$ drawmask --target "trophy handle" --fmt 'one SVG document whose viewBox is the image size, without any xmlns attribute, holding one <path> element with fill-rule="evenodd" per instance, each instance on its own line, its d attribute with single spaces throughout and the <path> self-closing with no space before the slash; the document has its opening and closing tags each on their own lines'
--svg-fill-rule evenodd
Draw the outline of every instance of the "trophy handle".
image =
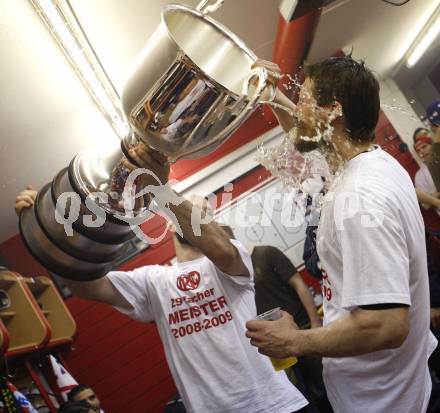
<svg viewBox="0 0 440 413">
<path fill-rule="evenodd" d="M 203 0 L 196 6 L 196 10 L 201 12 L 201 13 L 205 15 L 209 13 L 212 13 L 216 11 L 221 7 L 224 2 L 224 0 L 218 0 L 212 4 L 210 4 L 210 0 Z"/>
<path fill-rule="evenodd" d="M 216 139 L 221 139 L 232 134 L 247 118 L 256 108 L 260 103 L 270 103 L 275 98 L 276 88 L 272 83 L 268 82 L 269 72 L 265 67 L 254 67 L 249 74 L 243 83 L 243 87 L 242 92 L 249 100 L 246 106 L 242 111 L 219 135 Z M 251 80 L 256 77 L 259 80 L 252 96 L 248 95 Z M 260 99 L 267 88 L 270 93 L 270 97 L 264 100 Z"/>
</svg>

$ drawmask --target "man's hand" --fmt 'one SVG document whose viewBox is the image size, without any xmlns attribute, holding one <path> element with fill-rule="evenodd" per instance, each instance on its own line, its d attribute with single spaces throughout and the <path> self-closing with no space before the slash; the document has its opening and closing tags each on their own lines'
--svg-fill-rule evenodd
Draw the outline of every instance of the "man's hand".
<svg viewBox="0 0 440 413">
<path fill-rule="evenodd" d="M 276 358 L 283 358 L 291 356 L 298 356 L 295 352 L 295 343 L 299 329 L 297 325 L 290 314 L 284 311 L 280 311 L 282 316 L 279 320 L 273 321 L 268 321 L 254 320 L 246 322 L 247 333 L 246 331 L 246 336 L 251 339 L 250 343 L 254 346 L 258 347 L 258 351 L 265 355 Z"/>
<path fill-rule="evenodd" d="M 434 331 L 435 329 L 436 331 L 440 329 L 440 308 L 431 308 L 430 311 L 431 324 Z"/>
<path fill-rule="evenodd" d="M 142 168 L 144 168 L 154 173 L 160 181 L 160 184 L 166 184 L 168 181 L 168 177 L 170 169 L 169 163 L 167 157 L 161 153 L 152 149 L 142 142 L 138 142 L 138 144 L 129 150 L 129 154 L 138 165 Z M 143 187 L 150 185 L 160 185 L 151 175 L 143 174 L 138 177 L 140 183 Z M 128 169 L 132 171 L 138 168 L 138 166 L 134 165 L 127 160 L 124 160 L 124 164 Z"/>
<path fill-rule="evenodd" d="M 266 88 L 261 97 L 262 104 L 263 102 L 273 100 L 271 101 L 277 105 L 270 106 L 271 109 L 283 130 L 287 133 L 297 124 L 295 113 L 296 111 L 296 106 L 277 86 L 282 77 L 279 66 L 273 62 L 262 60 L 257 60 L 252 67 L 264 67 L 268 72 L 268 83 L 271 87 Z M 273 97 L 272 88 L 276 89 Z"/>
<path fill-rule="evenodd" d="M 27 185 L 25 189 L 16 197 L 15 206 L 15 210 L 17 215 L 19 216 L 22 209 L 27 208 L 33 206 L 37 195 L 37 191 L 30 185 Z"/>
<path fill-rule="evenodd" d="M 279 81 L 282 76 L 281 74 L 281 70 L 278 64 L 274 63 L 274 62 L 261 59 L 257 59 L 257 60 L 252 66 L 252 68 L 258 67 L 262 67 L 264 68 L 268 71 L 269 77 L 269 81 L 272 85 L 276 87 Z"/>
<path fill-rule="evenodd" d="M 432 207 L 439 208 L 440 210 L 440 199 L 436 196 L 438 193 L 431 194 L 423 191 L 420 189 L 416 188 L 416 192 L 418 200 L 422 205 L 425 209 L 429 209 Z"/>
</svg>

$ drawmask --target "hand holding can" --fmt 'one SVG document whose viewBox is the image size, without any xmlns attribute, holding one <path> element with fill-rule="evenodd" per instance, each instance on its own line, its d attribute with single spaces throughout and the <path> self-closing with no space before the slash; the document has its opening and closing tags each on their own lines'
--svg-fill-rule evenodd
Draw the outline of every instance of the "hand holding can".
<svg viewBox="0 0 440 413">
<path fill-rule="evenodd" d="M 287 358 L 279 359 L 270 357 L 271 362 L 275 370 L 278 371 L 284 370 L 292 366 L 298 362 L 298 358 L 292 356 Z M 261 314 L 256 317 L 257 320 L 275 321 L 281 318 L 280 307 L 272 309 Z"/>
</svg>

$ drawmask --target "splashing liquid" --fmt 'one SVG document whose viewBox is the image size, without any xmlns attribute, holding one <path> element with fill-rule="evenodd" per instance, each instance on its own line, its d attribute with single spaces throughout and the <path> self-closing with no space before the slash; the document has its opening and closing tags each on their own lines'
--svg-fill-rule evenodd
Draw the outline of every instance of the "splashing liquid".
<svg viewBox="0 0 440 413">
<path fill-rule="evenodd" d="M 324 177 L 328 184 L 331 180 L 331 174 L 325 158 L 321 152 L 317 150 L 305 153 L 300 153 L 295 147 L 294 142 L 294 138 L 290 132 L 282 140 L 279 144 L 273 147 L 267 147 L 262 141 L 257 150 L 256 160 L 272 173 L 272 175 L 280 179 L 284 186 L 290 188 L 302 188 L 302 185 L 307 179 L 317 177 Z"/>
<path fill-rule="evenodd" d="M 275 102 L 266 102 L 273 107 L 285 110 L 293 118 L 297 118 L 297 126 L 293 127 L 283 138 L 277 146 L 266 146 L 264 142 L 259 145 L 256 159 L 275 176 L 279 178 L 285 187 L 300 190 L 307 193 L 307 185 L 302 185 L 307 181 L 324 178 L 325 190 L 331 190 L 339 179 L 345 163 L 332 141 L 332 136 L 334 132 L 333 121 L 342 115 L 342 109 L 340 105 L 336 105 L 330 112 L 318 105 L 310 89 L 301 84 L 296 76 L 282 75 L 290 80 L 282 85 L 288 90 L 295 88 L 300 92 L 298 104 L 292 109 L 288 108 Z M 307 152 L 302 150 L 307 147 L 309 149 L 318 148 Z"/>
<path fill-rule="evenodd" d="M 302 185 L 307 179 L 323 177 L 326 183 L 326 188 L 330 185 L 333 179 L 325 154 L 321 149 L 330 145 L 319 145 L 322 142 L 330 143 L 333 130 L 331 123 L 340 114 L 336 110 L 331 113 L 325 124 L 321 123 L 317 124 L 311 136 L 303 135 L 299 136 L 299 128 L 295 127 L 288 132 L 277 146 L 267 147 L 263 141 L 258 147 L 256 160 L 272 173 L 272 175 L 280 179 L 285 187 L 301 189 L 303 190 Z M 302 153 L 295 147 L 298 140 L 306 142 L 313 142 L 318 144 L 320 148 L 311 151 Z M 341 170 L 343 165 L 342 159 L 339 155 L 332 156 L 331 168 L 334 174 Z M 280 105 L 271 103 L 271 105 L 287 110 Z M 297 116 L 289 111 L 292 116 Z M 311 113 L 314 114 L 312 109 Z"/>
<path fill-rule="evenodd" d="M 413 109 L 409 107 L 405 108 L 396 104 L 391 104 L 381 103 L 381 108 L 383 109 L 387 109 L 391 111 L 399 112 L 409 118 L 413 120 L 420 120 L 418 116 L 414 113 Z"/>
</svg>

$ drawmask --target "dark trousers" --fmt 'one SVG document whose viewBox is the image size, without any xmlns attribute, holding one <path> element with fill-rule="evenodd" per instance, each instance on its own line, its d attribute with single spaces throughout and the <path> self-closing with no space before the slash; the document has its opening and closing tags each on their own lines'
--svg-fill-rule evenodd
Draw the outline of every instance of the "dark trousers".
<svg viewBox="0 0 440 413">
<path fill-rule="evenodd" d="M 328 400 L 322 376 L 322 362 L 320 358 L 314 357 L 300 357 L 297 364 L 285 371 L 290 380 L 306 398 L 311 403 L 299 412 L 312 413 L 333 413 L 333 410 Z"/>
</svg>

